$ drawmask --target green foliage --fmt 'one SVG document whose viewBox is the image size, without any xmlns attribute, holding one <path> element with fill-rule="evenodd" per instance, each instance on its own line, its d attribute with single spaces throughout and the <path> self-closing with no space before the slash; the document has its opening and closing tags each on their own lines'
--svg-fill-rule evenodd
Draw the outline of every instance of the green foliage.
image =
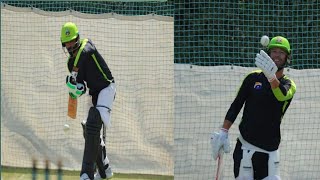
<svg viewBox="0 0 320 180">
<path fill-rule="evenodd" d="M 196 1 L 190 0 L 186 1 L 180 0 L 175 0 L 175 63 L 185 63 L 201 65 L 229 65 L 254 66 L 254 59 L 255 55 L 262 47 L 260 44 L 260 37 L 267 34 L 270 38 L 279 35 L 283 36 L 288 38 L 292 47 L 293 57 L 291 66 L 298 69 L 311 68 L 320 68 L 320 59 L 319 54 L 320 45 L 319 41 L 320 27 L 320 21 L 319 17 L 320 5 L 319 1 L 302 0 L 298 1 L 270 1 L 266 0 L 248 1 L 216 1 L 200 0 Z"/>
</svg>

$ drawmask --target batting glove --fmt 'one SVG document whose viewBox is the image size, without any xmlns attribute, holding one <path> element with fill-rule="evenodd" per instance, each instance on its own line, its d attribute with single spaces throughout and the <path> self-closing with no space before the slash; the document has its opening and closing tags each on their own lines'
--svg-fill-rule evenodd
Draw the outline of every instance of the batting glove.
<svg viewBox="0 0 320 180">
<path fill-rule="evenodd" d="M 276 79 L 276 77 L 275 73 L 276 73 L 278 69 L 276 65 L 273 61 L 268 55 L 267 53 L 262 50 L 261 50 L 259 55 L 259 52 L 256 56 L 255 61 L 256 66 L 262 70 L 264 74 L 267 78 L 269 82 L 271 82 Z"/>
<path fill-rule="evenodd" d="M 212 153 L 212 157 L 216 160 L 221 153 L 230 153 L 231 149 L 230 142 L 228 136 L 228 130 L 223 128 L 221 128 L 220 132 L 215 132 L 211 135 L 210 144 L 211 142 Z"/>
<path fill-rule="evenodd" d="M 86 86 L 85 85 L 81 83 L 77 83 L 72 75 L 68 75 L 66 78 L 66 84 L 69 90 L 69 95 L 74 99 L 78 98 L 79 97 L 83 94 L 85 94 L 86 90 Z"/>
</svg>

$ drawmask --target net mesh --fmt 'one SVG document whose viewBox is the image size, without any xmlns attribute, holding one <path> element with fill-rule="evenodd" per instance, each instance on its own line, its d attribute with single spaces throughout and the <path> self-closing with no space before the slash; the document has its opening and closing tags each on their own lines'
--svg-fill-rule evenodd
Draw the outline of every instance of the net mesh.
<svg viewBox="0 0 320 180">
<path fill-rule="evenodd" d="M 255 55 L 262 47 L 259 42 L 262 35 L 273 37 L 279 35 L 289 38 L 292 49 L 292 62 L 285 72 L 297 84 L 297 92 L 282 122 L 282 141 L 280 147 L 280 170 L 282 179 L 299 180 L 318 179 L 320 166 L 319 143 L 320 95 L 318 90 L 320 73 L 319 41 L 320 27 L 320 2 L 303 0 L 297 1 L 246 1 L 228 2 L 220 0 L 214 1 L 188 1 L 177 0 L 165 2 L 114 2 L 92 1 L 88 2 L 72 1 L 55 2 L 41 1 L 2 1 L 1 18 L 1 164 L 7 166 L 22 167 L 31 166 L 31 158 L 35 156 L 43 167 L 42 159 L 51 159 L 51 167 L 55 167 L 57 159 L 65 159 L 64 168 L 78 170 L 80 166 L 83 146 L 82 131 L 80 124 L 81 118 L 85 118 L 90 98 L 86 96 L 82 97 L 78 113 L 79 119 L 73 122 L 66 118 L 67 95 L 64 81 L 67 71 L 64 57 L 59 40 L 60 27 L 66 21 L 73 21 L 79 26 L 81 36 L 91 38 L 109 64 L 117 82 L 117 95 L 112 116 L 112 128 L 107 131 L 108 154 L 115 171 L 125 173 L 174 174 L 175 179 L 214 179 L 218 163 L 211 159 L 209 138 L 211 132 L 219 128 L 244 76 L 255 69 L 254 60 Z M 224 156 L 224 179 L 233 179 L 233 165 L 232 154 Z M 230 139 L 233 147 L 238 134 L 238 126 L 241 116 L 241 111 L 230 131 Z M 71 127 L 68 133 L 63 132 L 62 128 L 67 121 Z"/>
<path fill-rule="evenodd" d="M 65 78 L 68 73 L 66 63 L 67 59 L 61 48 L 60 33 L 62 25 L 66 22 L 71 21 L 77 24 L 80 34 L 80 38 L 90 38 L 105 59 L 115 78 L 117 89 L 117 93 L 112 112 L 112 127 L 107 130 L 107 153 L 114 172 L 127 173 L 173 175 L 173 71 L 174 58 L 173 29 L 172 5 L 168 2 L 141 3 L 87 2 L 2 2 L 1 13 L 1 138 L 1 166 L 31 167 L 33 158 L 37 160 L 39 168 L 44 168 L 44 161 L 49 159 L 51 168 L 57 168 L 58 161 L 62 159 L 63 169 L 80 170 L 84 143 L 80 122 L 86 119 L 91 102 L 88 94 L 80 97 L 78 103 L 78 116 L 76 120 L 70 120 L 67 116 L 68 91 L 65 85 Z M 64 124 L 70 124 L 70 131 L 64 132 Z"/>
<path fill-rule="evenodd" d="M 309 179 L 318 179 L 320 166 L 319 146 L 320 142 L 319 132 L 320 122 L 319 102 L 320 98 L 319 86 L 320 68 L 319 38 L 320 30 L 319 1 L 224 1 L 220 0 L 214 1 L 189 1 L 175 0 L 175 68 L 174 72 L 175 94 L 174 142 L 175 150 L 175 179 L 215 179 L 217 164 L 211 157 L 209 137 L 210 133 L 219 129 L 243 79 L 250 72 L 256 69 L 254 61 L 257 52 L 264 48 L 260 43 L 260 37 L 264 35 L 271 37 L 279 35 L 289 38 L 292 49 L 292 64 L 283 72 L 297 84 L 297 91 L 291 104 L 282 121 L 281 129 L 282 133 L 282 141 L 280 147 L 280 170 L 282 179 Z M 224 179 L 234 179 L 232 153 L 224 157 Z M 243 112 L 240 112 L 237 119 L 229 132 L 233 151 L 238 133 L 238 126 Z"/>
</svg>

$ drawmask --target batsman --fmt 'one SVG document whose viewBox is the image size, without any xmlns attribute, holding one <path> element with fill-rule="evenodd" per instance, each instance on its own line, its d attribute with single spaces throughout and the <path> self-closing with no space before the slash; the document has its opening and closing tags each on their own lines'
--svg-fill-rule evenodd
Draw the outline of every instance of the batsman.
<svg viewBox="0 0 320 180">
<path fill-rule="evenodd" d="M 248 74 L 244 79 L 235 98 L 226 114 L 222 127 L 219 132 L 215 132 L 211 136 L 212 155 L 216 160 L 220 153 L 229 153 L 231 150 L 228 135 L 229 128 L 231 127 L 244 104 L 243 114 L 239 127 L 240 134 L 237 140 L 233 154 L 234 166 L 234 177 L 238 180 L 280 180 L 279 163 L 279 145 L 281 140 L 280 127 L 282 119 L 290 104 L 296 91 L 296 86 L 293 80 L 284 74 L 284 67 L 291 61 L 291 51 L 289 42 L 285 37 L 279 36 L 272 38 L 265 51 L 261 50 L 255 57 L 255 64 L 259 69 Z"/>
<path fill-rule="evenodd" d="M 68 58 L 67 66 L 70 73 L 66 78 L 66 83 L 69 90 L 69 95 L 73 98 L 78 98 L 85 93 L 87 88 L 92 99 L 92 107 L 89 109 L 88 116 L 85 123 L 83 123 L 84 131 L 85 145 L 83 155 L 82 166 L 80 174 L 80 180 L 96 180 L 100 179 L 111 178 L 113 175 L 106 152 L 105 143 L 101 137 L 100 132 L 103 125 L 106 127 L 110 127 L 111 123 L 110 115 L 112 109 L 112 105 L 115 98 L 116 90 L 115 81 L 107 64 L 90 39 L 80 39 L 80 35 L 76 23 L 68 22 L 62 26 L 61 33 L 61 41 L 63 49 Z M 96 167 L 99 169 L 95 172 Z"/>
</svg>

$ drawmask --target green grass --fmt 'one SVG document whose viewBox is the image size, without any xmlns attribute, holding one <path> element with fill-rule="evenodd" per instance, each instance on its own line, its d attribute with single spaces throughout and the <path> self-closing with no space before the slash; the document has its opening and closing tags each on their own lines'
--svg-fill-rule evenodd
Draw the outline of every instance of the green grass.
<svg viewBox="0 0 320 180">
<path fill-rule="evenodd" d="M 32 180 L 32 172 L 31 168 L 26 168 L 6 167 L 1 167 L 1 180 Z M 172 176 L 150 175 L 140 174 L 124 174 L 114 173 L 112 180 L 172 180 L 175 178 Z M 65 171 L 64 169 L 63 173 L 62 180 L 75 180 L 79 179 L 79 171 Z M 45 173 L 43 169 L 38 169 L 37 172 L 36 179 L 39 180 L 45 180 Z M 57 171 L 58 170 L 50 170 L 49 179 L 50 180 L 58 180 Z"/>
</svg>

